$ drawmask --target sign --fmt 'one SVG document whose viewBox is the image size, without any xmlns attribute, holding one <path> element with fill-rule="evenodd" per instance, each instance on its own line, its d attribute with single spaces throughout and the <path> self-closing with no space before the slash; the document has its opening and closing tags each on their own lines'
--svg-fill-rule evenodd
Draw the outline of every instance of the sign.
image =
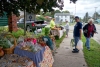
<svg viewBox="0 0 100 67">
<path fill-rule="evenodd" d="M 28 13 L 27 11 L 26 16 L 26 21 L 35 21 L 35 14 L 32 13 Z"/>
</svg>

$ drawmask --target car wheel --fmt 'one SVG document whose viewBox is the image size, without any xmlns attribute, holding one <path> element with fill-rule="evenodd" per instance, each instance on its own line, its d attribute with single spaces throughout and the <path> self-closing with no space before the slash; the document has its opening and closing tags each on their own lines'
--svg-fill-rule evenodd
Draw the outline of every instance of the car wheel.
<svg viewBox="0 0 100 67">
<path fill-rule="evenodd" d="M 28 26 L 27 25 L 26 31 L 30 32 L 31 30 L 32 29 Z"/>
</svg>

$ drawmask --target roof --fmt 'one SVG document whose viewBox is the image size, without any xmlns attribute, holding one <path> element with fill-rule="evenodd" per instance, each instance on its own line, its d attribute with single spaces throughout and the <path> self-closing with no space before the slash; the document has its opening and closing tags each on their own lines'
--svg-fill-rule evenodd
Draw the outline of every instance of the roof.
<svg viewBox="0 0 100 67">
<path fill-rule="evenodd" d="M 70 16 L 70 13 L 55 13 L 55 16 Z"/>
</svg>

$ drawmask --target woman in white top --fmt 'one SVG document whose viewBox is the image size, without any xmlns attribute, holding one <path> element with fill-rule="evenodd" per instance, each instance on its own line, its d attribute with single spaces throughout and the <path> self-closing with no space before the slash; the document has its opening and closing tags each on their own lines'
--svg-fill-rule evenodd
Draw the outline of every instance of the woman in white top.
<svg viewBox="0 0 100 67">
<path fill-rule="evenodd" d="M 69 28 L 69 24 L 67 20 L 66 22 L 65 28 L 66 30 L 66 37 L 68 37 Z"/>
</svg>

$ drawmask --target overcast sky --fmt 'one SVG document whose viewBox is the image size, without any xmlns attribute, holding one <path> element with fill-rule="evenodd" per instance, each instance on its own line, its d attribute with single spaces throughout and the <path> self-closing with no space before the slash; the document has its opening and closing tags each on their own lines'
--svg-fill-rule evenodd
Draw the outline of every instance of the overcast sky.
<svg viewBox="0 0 100 67">
<path fill-rule="evenodd" d="M 78 0 L 76 3 L 76 11 L 75 8 L 75 4 L 71 3 L 70 4 L 70 0 L 64 0 L 64 6 L 63 10 L 68 10 L 69 11 L 74 15 L 76 15 L 82 18 L 83 18 L 87 11 L 88 12 L 90 16 L 93 16 L 94 11 L 95 13 L 95 7 L 97 7 L 96 10 L 100 15 L 100 6 L 99 8 L 100 4 L 100 0 Z M 75 14 L 75 12 L 76 12 L 76 13 Z"/>
</svg>

